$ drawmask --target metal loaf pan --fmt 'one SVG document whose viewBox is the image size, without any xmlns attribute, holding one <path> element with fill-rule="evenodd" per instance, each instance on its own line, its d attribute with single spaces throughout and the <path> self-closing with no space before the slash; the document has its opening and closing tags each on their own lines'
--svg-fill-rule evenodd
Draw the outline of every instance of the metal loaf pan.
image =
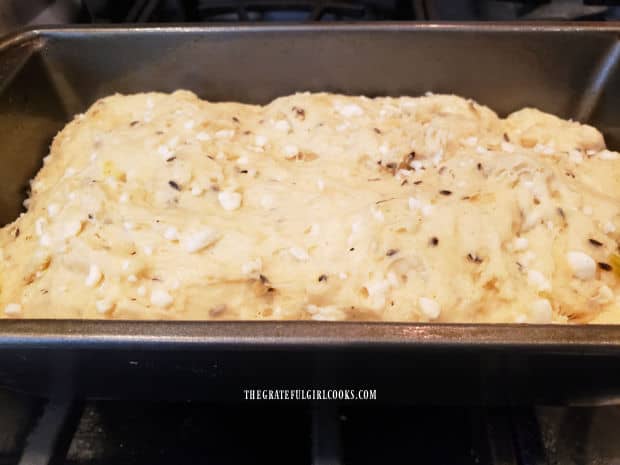
<svg viewBox="0 0 620 465">
<path fill-rule="evenodd" d="M 604 131 L 609 146 L 620 148 L 620 84 L 618 24 L 383 24 L 114 28 L 29 29 L 0 41 L 0 222 L 6 223 L 18 215 L 27 180 L 36 172 L 52 138 L 72 116 L 107 94 L 187 88 L 208 99 L 262 103 L 297 90 L 328 91 L 370 95 L 418 95 L 427 91 L 454 93 L 476 99 L 503 114 L 525 106 L 534 106 L 564 117 L 587 121 Z M 243 388 L 375 388 L 380 402 L 546 403 L 565 404 L 615 402 L 620 390 L 620 326 L 447 325 L 423 324 L 301 322 L 142 322 L 42 320 L 38 321 L 0 320 L 0 385 L 41 395 L 92 397 L 202 398 L 241 401 Z"/>
</svg>

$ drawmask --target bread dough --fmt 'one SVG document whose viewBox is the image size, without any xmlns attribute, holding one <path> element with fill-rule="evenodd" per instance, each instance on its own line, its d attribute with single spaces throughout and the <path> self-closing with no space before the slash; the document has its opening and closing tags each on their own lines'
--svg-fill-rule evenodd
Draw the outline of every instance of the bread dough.
<svg viewBox="0 0 620 465">
<path fill-rule="evenodd" d="M 56 137 L 43 167 L 32 182 L 26 213 L 0 231 L 0 318 L 221 319 L 280 319 L 555 323 L 620 322 L 617 279 L 620 184 L 620 154 L 607 150 L 598 130 L 528 108 L 501 119 L 487 107 L 453 95 L 372 99 L 322 93 L 303 93 L 280 98 L 265 106 L 207 102 L 184 90 L 168 94 L 115 95 L 97 101 L 85 114 L 76 116 Z"/>
</svg>

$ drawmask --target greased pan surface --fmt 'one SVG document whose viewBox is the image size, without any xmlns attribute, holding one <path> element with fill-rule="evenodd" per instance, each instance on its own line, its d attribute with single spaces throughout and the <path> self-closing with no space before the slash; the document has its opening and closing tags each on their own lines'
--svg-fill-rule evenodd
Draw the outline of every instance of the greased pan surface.
<svg viewBox="0 0 620 465">
<path fill-rule="evenodd" d="M 98 98 L 115 92 L 168 91 L 184 87 L 207 99 L 263 103 L 282 95 L 302 90 L 372 95 L 416 95 L 429 91 L 454 93 L 473 98 L 502 114 L 527 106 L 588 122 L 603 131 L 610 148 L 620 147 L 620 110 L 619 24 L 367 24 L 292 26 L 233 26 L 37 29 L 22 32 L 0 41 L 0 223 L 5 224 L 19 213 L 28 179 L 36 172 L 53 136 L 74 114 L 83 111 Z M 44 395 L 105 397 L 114 396 L 180 399 L 194 397 L 243 401 L 243 388 L 294 388 L 377 389 L 379 401 L 502 403 L 612 403 L 620 389 L 620 327 L 602 326 L 585 327 L 502 325 L 498 326 L 319 322 L 199 322 L 17 321 L 1 320 L 0 325 L 0 385 Z"/>
</svg>

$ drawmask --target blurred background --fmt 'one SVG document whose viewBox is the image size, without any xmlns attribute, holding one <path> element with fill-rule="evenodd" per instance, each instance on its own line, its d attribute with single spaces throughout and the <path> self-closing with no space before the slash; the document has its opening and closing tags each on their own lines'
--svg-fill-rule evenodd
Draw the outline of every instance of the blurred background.
<svg viewBox="0 0 620 465">
<path fill-rule="evenodd" d="M 518 1 L 514 0 L 319 0 L 58 0 L 1 0 L 0 5 L 0 32 L 7 32 L 27 25 L 81 23 L 188 22 L 257 21 L 314 21 L 397 20 L 401 21 L 474 20 L 484 21 L 497 20 L 575 20 L 606 21 L 620 19 L 620 7 L 617 1 L 549 0 Z"/>
</svg>

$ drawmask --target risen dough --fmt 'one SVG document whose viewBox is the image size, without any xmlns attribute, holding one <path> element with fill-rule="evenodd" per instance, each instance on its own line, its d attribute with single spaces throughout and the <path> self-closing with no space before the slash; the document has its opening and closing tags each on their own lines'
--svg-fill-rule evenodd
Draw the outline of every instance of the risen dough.
<svg viewBox="0 0 620 465">
<path fill-rule="evenodd" d="M 55 139 L 44 166 L 33 181 L 27 213 L 0 231 L 0 318 L 231 319 L 285 319 L 474 322 L 619 322 L 616 243 L 620 226 L 620 161 L 616 152 L 608 151 L 598 130 L 528 108 L 502 119 L 486 107 L 452 95 L 372 99 L 329 94 L 301 94 L 280 98 L 265 106 L 205 102 L 186 90 L 169 94 L 116 95 L 98 101 L 83 115 L 77 116 Z"/>
</svg>

